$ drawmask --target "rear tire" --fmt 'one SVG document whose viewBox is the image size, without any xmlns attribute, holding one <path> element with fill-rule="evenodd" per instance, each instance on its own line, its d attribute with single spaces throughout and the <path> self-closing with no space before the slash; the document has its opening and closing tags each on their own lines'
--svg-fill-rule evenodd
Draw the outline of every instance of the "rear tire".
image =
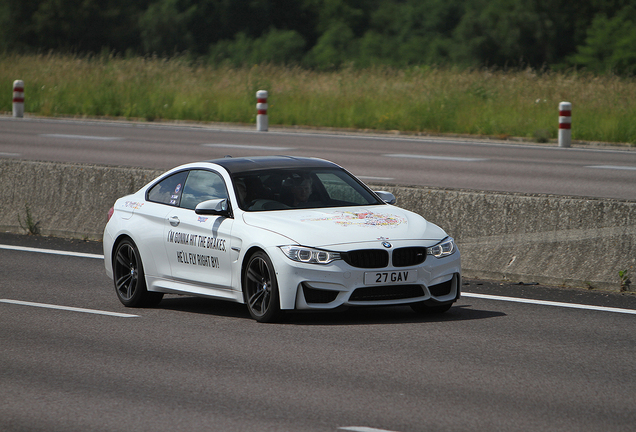
<svg viewBox="0 0 636 432">
<path fill-rule="evenodd" d="M 127 307 L 145 307 L 157 305 L 163 299 L 163 293 L 148 292 L 145 279 L 141 257 L 135 243 L 128 239 L 124 239 L 118 244 L 114 255 L 113 266 L 113 277 L 116 293 L 118 298 L 123 305 Z"/>
<path fill-rule="evenodd" d="M 245 298 L 248 308 L 250 314 L 256 321 L 265 323 L 277 321 L 281 316 L 279 293 L 275 271 L 272 263 L 268 256 L 263 251 L 258 251 L 250 257 L 243 273 L 243 287 L 245 294 Z"/>
</svg>

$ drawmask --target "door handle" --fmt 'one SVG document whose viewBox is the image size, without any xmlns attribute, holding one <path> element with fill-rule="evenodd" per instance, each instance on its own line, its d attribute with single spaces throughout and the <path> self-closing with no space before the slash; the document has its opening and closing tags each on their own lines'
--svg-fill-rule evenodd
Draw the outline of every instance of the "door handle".
<svg viewBox="0 0 636 432">
<path fill-rule="evenodd" d="M 180 223 L 180 221 L 178 217 L 177 216 L 173 216 L 169 218 L 169 223 L 170 221 L 171 226 L 175 227 L 179 225 Z"/>
</svg>

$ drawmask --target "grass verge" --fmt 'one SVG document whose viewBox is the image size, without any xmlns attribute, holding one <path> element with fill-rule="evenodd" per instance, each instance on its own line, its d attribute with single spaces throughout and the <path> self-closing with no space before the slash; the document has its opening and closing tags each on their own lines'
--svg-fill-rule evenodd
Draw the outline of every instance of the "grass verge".
<svg viewBox="0 0 636 432">
<path fill-rule="evenodd" d="M 557 138 L 558 102 L 568 101 L 573 104 L 572 135 L 575 140 L 636 144 L 636 77 L 597 76 L 575 72 L 561 73 L 522 71 L 458 70 L 446 68 L 422 67 L 403 70 L 390 68 L 348 69 L 332 72 L 316 72 L 299 68 L 268 65 L 238 68 L 194 64 L 185 59 L 89 57 L 58 55 L 0 55 L 0 87 L 6 89 L 0 103 L 0 111 L 11 111 L 11 85 L 16 78 L 25 81 L 25 112 L 47 116 L 104 116 L 154 120 L 182 120 L 251 123 L 255 122 L 255 92 L 261 88 L 269 91 L 269 125 L 292 125 L 401 131 L 419 133 L 454 133 L 505 137 L 512 136 L 544 140 Z"/>
</svg>

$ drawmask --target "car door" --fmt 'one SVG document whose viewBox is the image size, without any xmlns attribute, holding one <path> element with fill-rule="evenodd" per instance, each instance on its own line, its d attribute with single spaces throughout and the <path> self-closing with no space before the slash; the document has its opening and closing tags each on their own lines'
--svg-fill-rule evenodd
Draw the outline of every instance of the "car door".
<svg viewBox="0 0 636 432">
<path fill-rule="evenodd" d="M 165 220 L 164 236 L 166 253 L 170 265 L 172 278 L 176 281 L 196 285 L 203 291 L 198 291 L 203 294 L 206 289 L 231 289 L 232 279 L 230 247 L 233 219 L 222 216 L 197 215 L 194 210 L 197 204 L 203 201 L 214 199 L 228 199 L 227 188 L 220 174 L 207 170 L 190 170 L 182 189 L 174 196 L 178 201 L 178 206 L 171 209 Z"/>
</svg>

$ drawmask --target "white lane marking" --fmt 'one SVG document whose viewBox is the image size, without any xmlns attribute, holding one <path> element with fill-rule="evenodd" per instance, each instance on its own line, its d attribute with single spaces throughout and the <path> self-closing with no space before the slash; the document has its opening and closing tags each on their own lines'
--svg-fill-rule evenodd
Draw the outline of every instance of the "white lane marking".
<svg viewBox="0 0 636 432">
<path fill-rule="evenodd" d="M 393 431 L 382 429 L 360 426 L 352 426 L 350 427 L 338 427 L 338 429 L 356 432 L 396 432 L 394 431 Z"/>
<path fill-rule="evenodd" d="M 636 310 L 596 306 L 558 302 L 519 298 L 462 292 L 462 297 L 477 298 L 504 301 L 532 304 L 554 306 L 560 307 L 580 309 L 602 311 L 636 315 Z M 6 245 L 0 244 L 0 249 L 32 252 L 50 254 L 99 259 L 104 259 L 103 255 L 45 249 Z"/>
<path fill-rule="evenodd" d="M 12 153 L 4 152 L 0 152 L 0 157 L 17 157 L 21 155 L 18 153 Z"/>
<path fill-rule="evenodd" d="M 536 149 L 561 152 L 578 152 L 607 153 L 611 154 L 622 153 L 633 155 L 636 151 L 629 149 L 618 149 L 619 145 L 612 149 L 607 149 L 576 147 L 565 148 L 556 146 L 507 142 L 500 140 L 492 141 L 475 138 L 471 140 L 467 139 L 463 140 L 447 139 L 440 137 L 433 138 L 429 137 L 385 136 L 357 134 L 352 134 L 317 132 L 301 132 L 281 130 L 270 130 L 266 135 L 271 136 L 297 136 L 305 138 L 313 136 L 330 139 L 336 138 L 341 139 L 414 142 L 419 143 L 444 144 L 505 148 L 517 148 Z M 67 120 L 59 118 L 54 119 L 32 118 L 18 118 L 17 121 L 52 124 L 91 125 L 104 125 L 117 128 L 142 128 L 156 130 L 202 130 L 222 133 L 237 134 L 262 135 L 261 131 L 256 131 L 253 127 L 243 129 L 233 128 L 210 127 L 203 125 L 176 125 L 152 124 L 137 122 L 98 120 Z M 16 121 L 12 116 L 0 116 L 0 121 Z"/>
<path fill-rule="evenodd" d="M 76 139 L 89 140 L 112 141 L 124 140 L 120 137 L 91 136 L 79 135 L 55 134 L 41 134 L 40 137 L 51 138 Z"/>
<path fill-rule="evenodd" d="M 21 251 L 41 253 L 59 255 L 98 259 L 102 259 L 105 257 L 103 255 L 84 253 L 76 252 L 64 251 L 48 249 L 17 246 L 0 244 L 0 249 Z"/>
<path fill-rule="evenodd" d="M 69 311 L 85 313 L 102 315 L 126 318 L 139 317 L 139 315 L 126 314 L 122 313 L 112 312 L 90 309 L 72 307 L 38 303 L 15 300 L 7 299 L 0 299 L 0 303 L 4 303 L 35 307 Z"/>
<path fill-rule="evenodd" d="M 365 176 L 357 175 L 356 177 L 360 179 L 369 180 L 373 181 L 374 180 L 380 180 L 387 181 L 394 180 L 394 178 L 384 177 Z"/>
<path fill-rule="evenodd" d="M 631 170 L 636 171 L 636 167 L 632 166 L 623 166 L 605 165 L 601 165 L 599 166 L 585 166 L 585 168 L 603 169 L 620 170 Z"/>
<path fill-rule="evenodd" d="M 385 154 L 384 156 L 388 157 L 397 158 L 418 159 L 422 159 L 444 161 L 471 162 L 487 161 L 489 159 L 483 158 L 473 158 L 457 157 L 435 156 L 422 155 L 410 154 Z"/>
<path fill-rule="evenodd" d="M 278 151 L 282 151 L 295 150 L 295 148 L 286 147 L 268 146 L 251 145 L 231 144 L 202 144 L 202 146 L 210 147 L 223 148 L 231 148 L 240 149 L 257 150 Z"/>
<path fill-rule="evenodd" d="M 588 305 L 558 302 L 539 300 L 519 298 L 481 294 L 462 292 L 461 297 L 467 297 L 494 300 L 513 302 L 531 304 L 551 306 L 579 309 L 601 311 L 636 315 L 636 310 Z"/>
</svg>

